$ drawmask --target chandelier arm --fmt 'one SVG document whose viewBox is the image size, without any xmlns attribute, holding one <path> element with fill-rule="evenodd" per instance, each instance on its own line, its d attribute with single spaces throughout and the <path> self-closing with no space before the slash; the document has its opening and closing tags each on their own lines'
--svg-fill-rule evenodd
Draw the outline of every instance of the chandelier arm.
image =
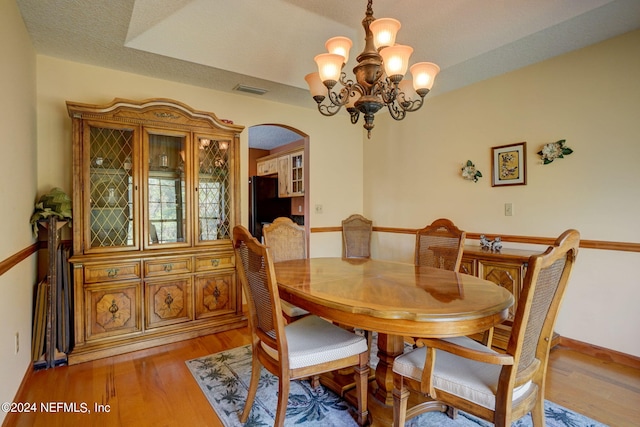
<svg viewBox="0 0 640 427">
<path fill-rule="evenodd" d="M 347 103 L 349 99 L 349 95 L 351 92 L 351 85 L 348 85 L 341 88 L 339 92 L 335 92 L 331 90 L 328 91 L 329 99 L 331 103 L 335 106 L 342 107 Z"/>
<path fill-rule="evenodd" d="M 349 111 L 351 122 L 352 124 L 356 124 L 358 122 L 360 113 L 356 108 L 347 108 L 348 113 Z"/>
<path fill-rule="evenodd" d="M 387 104 L 389 112 L 392 118 L 398 121 L 400 121 L 404 119 L 406 115 L 406 112 L 398 102 L 392 102 Z"/>
<path fill-rule="evenodd" d="M 352 79 L 348 79 L 347 81 L 347 76 L 345 72 L 341 72 L 341 75 L 339 79 L 340 84 L 341 84 L 346 87 L 355 84 L 355 83 Z"/>
<path fill-rule="evenodd" d="M 374 94 L 380 96 L 385 104 L 390 104 L 396 101 L 400 92 L 396 84 L 389 81 L 388 78 L 386 78 L 379 81 L 374 88 Z"/>
<path fill-rule="evenodd" d="M 403 110 L 407 112 L 414 112 L 418 110 L 422 107 L 424 99 L 424 96 L 419 99 L 414 100 L 410 101 L 400 101 L 401 99 L 405 99 L 404 94 L 402 94 L 402 95 L 398 97 L 398 103 Z"/>
<path fill-rule="evenodd" d="M 338 113 L 343 105 L 326 104 L 322 104 L 318 103 L 317 106 L 318 106 L 318 110 L 322 115 L 327 116 L 332 116 Z"/>
</svg>

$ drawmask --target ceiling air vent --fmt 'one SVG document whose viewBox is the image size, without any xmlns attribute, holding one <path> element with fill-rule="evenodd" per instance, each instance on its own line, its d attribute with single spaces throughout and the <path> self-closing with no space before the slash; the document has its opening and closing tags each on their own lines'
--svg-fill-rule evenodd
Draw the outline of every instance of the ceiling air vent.
<svg viewBox="0 0 640 427">
<path fill-rule="evenodd" d="M 237 84 L 233 89 L 233 90 L 259 95 L 263 95 L 268 92 L 268 90 L 260 88 L 253 87 L 240 84 Z"/>
</svg>

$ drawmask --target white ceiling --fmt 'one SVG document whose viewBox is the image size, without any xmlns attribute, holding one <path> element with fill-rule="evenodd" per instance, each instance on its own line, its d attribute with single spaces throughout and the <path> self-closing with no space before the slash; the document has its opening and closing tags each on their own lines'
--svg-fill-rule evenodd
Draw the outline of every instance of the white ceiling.
<svg viewBox="0 0 640 427">
<path fill-rule="evenodd" d="M 366 8 L 365 0 L 48 0 L 16 0 L 38 54 L 186 83 L 222 91 L 232 91 L 237 84 L 266 89 L 265 95 L 242 94 L 315 109 L 315 103 L 309 95 L 304 78 L 306 74 L 315 70 L 314 56 L 325 51 L 324 42 L 330 37 L 341 35 L 351 38 L 354 43 L 346 70 L 352 69 L 357 55 L 364 48 L 364 33 L 361 24 Z M 396 42 L 414 47 L 412 62 L 427 61 L 438 63 L 442 69 L 430 97 L 640 28 L 640 0 L 373 0 L 374 17 L 393 17 L 403 23 Z"/>
</svg>

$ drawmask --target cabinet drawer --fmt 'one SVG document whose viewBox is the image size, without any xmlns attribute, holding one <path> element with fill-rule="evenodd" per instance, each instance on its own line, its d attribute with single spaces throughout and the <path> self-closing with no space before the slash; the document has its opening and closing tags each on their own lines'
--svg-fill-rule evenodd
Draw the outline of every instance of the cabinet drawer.
<svg viewBox="0 0 640 427">
<path fill-rule="evenodd" d="M 236 280 L 235 273 L 230 273 L 226 274 L 206 274 L 195 276 L 195 313 L 196 319 L 202 319 L 235 312 L 235 298 Z"/>
<path fill-rule="evenodd" d="M 197 256 L 195 259 L 195 269 L 197 272 L 219 270 L 217 269 L 233 268 L 235 265 L 235 255 L 232 253 L 227 253 L 223 254 L 202 256 Z"/>
<path fill-rule="evenodd" d="M 169 258 L 148 260 L 144 261 L 144 273 L 145 277 L 149 277 L 164 276 L 172 274 L 190 273 L 192 270 L 192 261 L 191 257 L 183 257 L 181 258 Z"/>
<path fill-rule="evenodd" d="M 106 264 L 84 265 L 84 282 L 87 283 L 110 282 L 118 280 L 136 279 L 140 278 L 140 262 L 132 262 L 130 263 L 120 263 Z"/>
<path fill-rule="evenodd" d="M 141 312 L 140 308 L 141 296 L 140 283 L 111 285 L 85 289 L 85 300 L 87 308 L 87 340 L 141 332 Z"/>
<path fill-rule="evenodd" d="M 170 280 L 156 280 L 145 282 L 145 315 L 146 328 L 149 329 L 156 327 L 185 322 L 193 319 L 191 277 L 186 277 Z"/>
</svg>

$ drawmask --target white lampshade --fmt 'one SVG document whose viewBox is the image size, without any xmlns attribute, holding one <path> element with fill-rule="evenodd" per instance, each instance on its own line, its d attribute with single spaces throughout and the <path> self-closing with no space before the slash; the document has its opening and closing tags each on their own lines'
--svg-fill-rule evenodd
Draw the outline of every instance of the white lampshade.
<svg viewBox="0 0 640 427">
<path fill-rule="evenodd" d="M 425 89 L 430 90 L 433 86 L 435 78 L 440 70 L 439 66 L 433 63 L 427 62 L 421 62 L 413 65 L 410 70 L 413 77 L 413 81 L 414 87 L 416 91 L 424 90 Z"/>
<path fill-rule="evenodd" d="M 379 50 L 384 47 L 393 46 L 395 43 L 396 35 L 401 26 L 400 22 L 392 18 L 381 18 L 373 21 L 369 27 L 373 35 L 374 46 Z"/>
<path fill-rule="evenodd" d="M 314 72 L 306 75 L 305 79 L 309 87 L 310 92 L 313 97 L 320 96 L 322 97 L 326 96 L 327 89 L 324 85 L 321 80 L 318 72 Z"/>
<path fill-rule="evenodd" d="M 336 54 L 343 56 L 343 63 L 347 64 L 349 56 L 349 52 L 352 46 L 352 41 L 346 37 L 339 36 L 329 39 L 325 44 L 326 49 L 329 53 Z"/>
<path fill-rule="evenodd" d="M 320 78 L 322 82 L 331 81 L 337 82 L 340 76 L 344 57 L 338 54 L 326 53 L 317 55 L 314 59 L 317 64 Z"/>
<path fill-rule="evenodd" d="M 394 45 L 396 46 L 386 47 L 379 52 L 382 57 L 386 74 L 393 81 L 400 81 L 402 77 L 407 72 L 410 57 L 413 51 L 412 47 L 404 45 Z"/>
</svg>

